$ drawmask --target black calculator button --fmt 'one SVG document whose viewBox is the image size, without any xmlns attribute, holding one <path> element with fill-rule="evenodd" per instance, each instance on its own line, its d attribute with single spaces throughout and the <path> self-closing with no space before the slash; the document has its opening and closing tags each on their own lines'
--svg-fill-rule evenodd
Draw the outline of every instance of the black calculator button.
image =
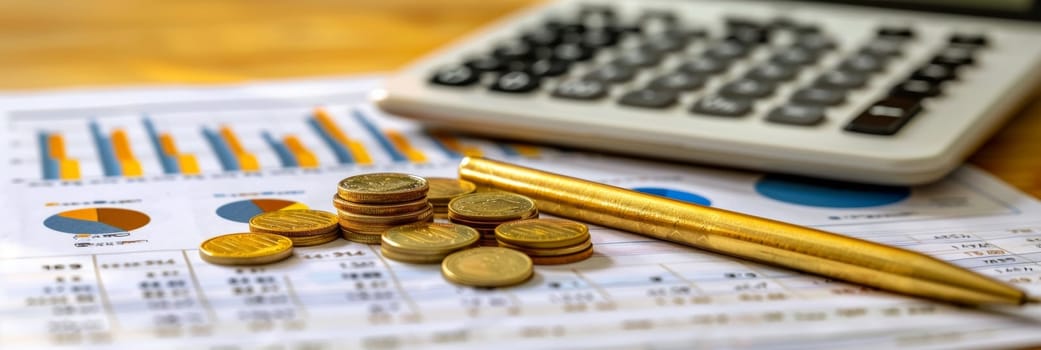
<svg viewBox="0 0 1041 350">
<path fill-rule="evenodd" d="M 546 28 L 537 28 L 522 34 L 521 39 L 534 46 L 553 46 L 559 44 L 561 39 L 557 32 Z"/>
<path fill-rule="evenodd" d="M 794 66 L 798 66 L 812 63 L 817 60 L 817 56 L 813 51 L 798 47 L 787 47 L 789 48 L 782 49 L 772 55 L 770 59 L 772 62 L 783 65 Z"/>
<path fill-rule="evenodd" d="M 539 78 L 527 72 L 521 71 L 513 71 L 500 74 L 490 88 L 495 91 L 514 93 L 523 93 L 533 91 L 539 87 Z"/>
<path fill-rule="evenodd" d="M 953 44 L 973 46 L 984 47 L 988 45 L 988 40 L 986 36 L 981 34 L 957 33 L 950 36 L 949 43 Z"/>
<path fill-rule="evenodd" d="M 680 71 L 679 71 L 660 76 L 651 81 L 649 85 L 651 88 L 659 90 L 688 91 L 699 89 L 705 84 L 706 80 L 704 77 L 698 75 Z"/>
<path fill-rule="evenodd" d="M 932 59 L 932 63 L 940 64 L 950 66 L 954 66 L 971 65 L 975 63 L 974 52 L 971 48 L 952 46 L 953 47 L 948 47 L 942 50 Z"/>
<path fill-rule="evenodd" d="M 505 69 L 506 67 L 503 61 L 497 58 L 493 57 L 478 57 L 466 61 L 464 64 L 468 67 L 478 72 L 484 72 L 499 71 Z"/>
<path fill-rule="evenodd" d="M 607 95 L 607 85 L 599 81 L 583 80 L 576 79 L 564 81 L 557 85 L 552 94 L 554 97 L 582 100 L 594 100 L 602 98 Z"/>
<path fill-rule="evenodd" d="M 856 54 L 842 61 L 839 66 L 841 70 L 851 71 L 861 73 L 874 73 L 882 71 L 885 67 L 885 60 L 878 56 L 867 54 Z"/>
<path fill-rule="evenodd" d="M 641 89 L 625 93 L 619 100 L 619 104 L 630 106 L 648 108 L 666 108 L 675 104 L 678 100 L 678 96 L 676 92 L 669 90 Z"/>
<path fill-rule="evenodd" d="M 553 57 L 560 60 L 569 61 L 582 61 L 590 59 L 593 54 L 592 50 L 579 44 L 571 43 L 564 43 L 553 48 Z"/>
<path fill-rule="evenodd" d="M 832 39 L 825 35 L 813 33 L 814 34 L 809 34 L 799 35 L 795 40 L 794 46 L 795 45 L 808 50 L 816 52 L 819 52 L 831 50 L 837 47 L 837 43 Z"/>
<path fill-rule="evenodd" d="M 861 52 L 867 54 L 883 57 L 894 57 L 902 55 L 903 45 L 902 41 L 884 38 L 880 38 L 871 41 L 862 47 Z"/>
<path fill-rule="evenodd" d="M 670 34 L 666 33 L 659 34 L 656 34 L 642 38 L 643 44 L 639 46 L 642 49 L 650 50 L 659 53 L 663 53 L 674 52 L 683 49 L 687 43 L 687 39 L 681 35 Z"/>
<path fill-rule="evenodd" d="M 790 100 L 795 103 L 806 105 L 833 106 L 841 104 L 846 100 L 846 90 L 840 89 L 830 89 L 809 87 L 801 89 L 792 94 Z"/>
<path fill-rule="evenodd" d="M 773 63 L 765 63 L 754 68 L 748 71 L 745 76 L 746 78 L 755 80 L 771 82 L 777 82 L 792 80 L 798 73 L 797 69 L 789 66 Z"/>
<path fill-rule="evenodd" d="M 750 45 L 766 43 L 770 42 L 770 34 L 769 30 L 763 27 L 756 27 L 736 26 L 728 29 L 728 31 L 725 37 L 728 41 L 732 41 Z"/>
<path fill-rule="evenodd" d="M 612 63 L 619 65 L 632 68 L 643 68 L 657 65 L 662 59 L 661 55 L 650 50 L 639 48 L 622 51 Z"/>
<path fill-rule="evenodd" d="M 704 53 L 706 56 L 717 59 L 724 60 L 731 60 L 743 57 L 748 53 L 749 49 L 745 44 L 733 41 L 725 41 L 716 44 L 708 48 Z"/>
<path fill-rule="evenodd" d="M 541 59 L 530 64 L 527 70 L 536 76 L 545 77 L 554 77 L 566 73 L 569 68 L 569 64 L 564 61 L 549 59 Z"/>
<path fill-rule="evenodd" d="M 901 39 L 911 39 L 915 37 L 915 33 L 912 28 L 907 27 L 903 27 L 891 26 L 889 27 L 883 27 L 878 29 L 876 33 L 880 37 L 892 38 Z"/>
<path fill-rule="evenodd" d="M 913 79 L 909 79 L 894 86 L 889 95 L 913 98 L 924 98 L 937 96 L 942 92 L 938 83 L 924 80 Z"/>
<path fill-rule="evenodd" d="M 456 66 L 437 70 L 431 79 L 432 83 L 451 86 L 467 86 L 478 82 L 480 74 L 472 68 L 465 66 Z"/>
<path fill-rule="evenodd" d="M 608 47 L 617 44 L 619 39 L 619 35 L 616 31 L 601 29 L 584 32 L 581 36 L 581 44 L 590 47 Z"/>
<path fill-rule="evenodd" d="M 741 79 L 723 85 L 719 91 L 719 94 L 725 97 L 744 99 L 750 99 L 767 97 L 774 92 L 776 85 L 770 82 L 747 79 Z"/>
<path fill-rule="evenodd" d="M 846 130 L 855 132 L 880 135 L 891 135 L 897 132 L 913 117 L 921 111 L 920 99 L 900 97 L 893 96 L 874 103 L 853 120 L 845 127 Z"/>
<path fill-rule="evenodd" d="M 867 83 L 867 76 L 861 73 L 849 71 L 837 70 L 827 72 L 818 77 L 815 83 L 816 86 L 824 88 L 841 89 L 854 89 L 862 87 Z"/>
<path fill-rule="evenodd" d="M 610 64 L 595 69 L 584 76 L 584 79 L 599 81 L 606 83 L 619 83 L 626 82 L 634 78 L 635 74 L 635 70 L 625 65 L 614 64 Z"/>
<path fill-rule="evenodd" d="M 911 76 L 912 79 L 922 80 L 934 83 L 938 83 L 956 78 L 956 73 L 954 68 L 945 65 L 937 64 L 928 64 L 913 72 Z"/>
<path fill-rule="evenodd" d="M 729 66 L 727 61 L 720 60 L 707 57 L 699 57 L 682 63 L 678 68 L 679 70 L 700 75 L 711 75 L 721 73 L 727 70 Z"/>
<path fill-rule="evenodd" d="M 788 104 L 776 108 L 767 116 L 766 120 L 770 122 L 793 125 L 808 126 L 816 125 L 822 122 L 825 118 L 825 113 L 824 108 L 817 106 Z"/>
<path fill-rule="evenodd" d="M 493 50 L 493 55 L 502 59 L 509 60 L 515 60 L 528 59 L 534 56 L 534 47 L 530 44 L 522 40 L 511 40 L 497 44 Z"/>
<path fill-rule="evenodd" d="M 693 113 L 727 117 L 738 117 L 746 115 L 752 111 L 753 107 L 753 102 L 748 100 L 740 99 L 734 99 L 716 95 L 713 95 L 704 97 L 696 102 L 691 109 Z"/>
</svg>

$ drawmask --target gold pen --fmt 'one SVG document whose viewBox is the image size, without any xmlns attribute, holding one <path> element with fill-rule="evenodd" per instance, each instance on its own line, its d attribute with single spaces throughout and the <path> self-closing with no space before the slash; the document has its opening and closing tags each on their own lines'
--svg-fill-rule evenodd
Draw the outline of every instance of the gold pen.
<svg viewBox="0 0 1041 350">
<path fill-rule="evenodd" d="M 782 222 L 674 200 L 607 185 L 482 158 L 466 157 L 459 164 L 459 178 L 476 183 L 479 187 L 496 189 L 524 195 L 536 200 L 539 210 L 550 214 L 614 228 L 724 254 L 904 294 L 964 305 L 1010 304 L 1015 305 L 1038 301 L 1020 290 L 999 281 L 916 252 Z"/>
</svg>

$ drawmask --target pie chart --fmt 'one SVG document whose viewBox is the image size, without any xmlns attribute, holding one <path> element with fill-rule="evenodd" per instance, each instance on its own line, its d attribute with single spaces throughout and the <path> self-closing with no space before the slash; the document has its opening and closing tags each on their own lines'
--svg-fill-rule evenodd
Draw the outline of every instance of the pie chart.
<svg viewBox="0 0 1041 350">
<path fill-rule="evenodd" d="M 147 225 L 150 221 L 150 217 L 141 212 L 127 209 L 113 208 L 85 208 L 62 212 L 51 216 L 44 220 L 44 225 L 49 228 L 61 232 L 73 234 L 106 234 L 132 231 Z"/>
<path fill-rule="evenodd" d="M 676 189 L 655 187 L 639 187 L 633 189 L 636 191 L 648 194 L 660 196 L 705 206 L 711 206 L 711 200 L 702 196 L 692 193 Z"/>
<path fill-rule="evenodd" d="M 771 174 L 763 177 L 755 185 L 755 189 L 758 194 L 771 199 L 792 204 L 807 206 L 829 208 L 859 208 L 874 207 L 898 203 L 911 196 L 911 188 L 902 186 L 887 186 L 818 179 L 788 175 L 781 175 Z"/>
<path fill-rule="evenodd" d="M 217 215 L 225 219 L 237 222 L 246 223 L 254 216 L 263 213 L 281 210 L 302 209 L 309 209 L 305 204 L 293 201 L 281 199 L 253 199 L 251 200 L 244 200 L 233 202 L 223 205 L 216 210 Z"/>
</svg>

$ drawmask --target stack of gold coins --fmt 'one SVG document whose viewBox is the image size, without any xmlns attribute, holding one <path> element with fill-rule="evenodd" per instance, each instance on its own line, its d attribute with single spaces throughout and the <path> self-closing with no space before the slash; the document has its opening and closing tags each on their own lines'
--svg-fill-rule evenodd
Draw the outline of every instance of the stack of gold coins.
<svg viewBox="0 0 1041 350">
<path fill-rule="evenodd" d="M 337 215 L 326 211 L 306 209 L 295 209 L 293 210 L 280 210 L 259 214 L 250 219 L 249 223 L 250 231 L 276 234 L 287 237 L 292 241 L 294 246 L 312 246 L 326 243 L 337 239 L 340 235 Z"/>
<path fill-rule="evenodd" d="M 428 200 L 434 209 L 435 216 L 439 218 L 447 218 L 449 202 L 454 198 L 475 192 L 476 186 L 468 181 L 451 178 L 434 178 L 428 177 L 427 180 L 429 184 Z"/>
<path fill-rule="evenodd" d="M 391 228 L 382 235 L 381 251 L 383 256 L 398 261 L 421 264 L 432 263 L 440 263 L 446 256 L 457 251 L 474 247 L 480 237 L 479 233 L 474 229 L 466 226 L 447 223 L 419 223 Z"/>
<path fill-rule="evenodd" d="M 251 232 L 247 233 L 236 233 L 223 235 L 208 239 L 200 245 L 200 257 L 205 261 L 216 264 L 229 265 L 255 265 L 271 263 L 285 259 L 292 255 L 293 249 L 293 243 L 289 238 L 279 235 L 264 233 Z"/>
<path fill-rule="evenodd" d="M 477 230 L 482 236 L 480 242 L 481 246 L 498 246 L 498 242 L 495 237 L 495 228 L 501 224 L 510 221 L 537 218 L 539 214 L 534 201 L 524 196 L 505 192 L 483 192 L 459 196 L 451 201 L 448 207 L 449 211 L 448 216 L 451 222 L 468 226 Z"/>
<path fill-rule="evenodd" d="M 340 181 L 337 193 L 334 197 L 334 205 L 338 210 L 339 224 L 345 238 L 355 242 L 370 244 L 380 244 L 382 233 L 393 227 L 408 224 L 433 221 L 433 210 L 427 199 L 428 185 L 427 181 L 419 176 L 397 173 L 374 173 L 349 177 Z"/>
<path fill-rule="evenodd" d="M 510 249 L 497 247 L 480 247 L 461 251 L 448 255 L 442 262 L 442 275 L 448 280 L 460 284 L 477 287 L 501 287 L 519 284 L 531 278 L 534 272 L 532 260 L 524 254 Z"/>
<path fill-rule="evenodd" d="M 495 235 L 501 247 L 513 249 L 528 255 L 535 264 L 546 265 L 564 264 L 584 260 L 593 255 L 593 247 L 588 229 L 585 224 L 567 220 L 557 219 L 534 219 L 509 222 L 498 226 L 495 230 Z"/>
</svg>

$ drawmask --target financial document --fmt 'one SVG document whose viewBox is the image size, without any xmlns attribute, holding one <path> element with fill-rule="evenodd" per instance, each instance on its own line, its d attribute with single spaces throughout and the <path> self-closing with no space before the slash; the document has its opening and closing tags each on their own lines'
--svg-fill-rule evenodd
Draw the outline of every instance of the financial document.
<svg viewBox="0 0 1041 350">
<path fill-rule="evenodd" d="M 459 159 L 465 155 L 482 156 L 695 203 L 800 224 L 922 252 L 1015 285 L 1035 295 L 1041 294 L 1041 204 L 969 165 L 937 183 L 919 187 L 872 186 L 777 175 L 637 160 L 423 129 L 413 122 L 382 114 L 368 102 L 367 94 L 379 85 L 379 77 L 348 78 L 200 87 L 153 87 L 15 94 L 0 96 L 3 192 L 0 208 L 0 344 L 9 349 L 55 348 L 332 349 L 602 348 L 995 348 L 1041 344 L 1041 306 L 968 309 L 902 296 L 711 253 L 592 225 L 595 256 L 579 263 L 536 267 L 534 278 L 516 287 L 491 289 L 457 286 L 442 279 L 439 266 L 401 263 L 381 257 L 378 247 L 340 240 L 320 246 L 297 248 L 290 259 L 269 265 L 233 267 L 210 264 L 199 258 L 198 243 L 220 234 L 248 231 L 247 219 L 258 213 L 293 208 L 331 209 L 338 179 L 367 172 L 403 172 L 426 176 L 454 177 Z"/>
</svg>

